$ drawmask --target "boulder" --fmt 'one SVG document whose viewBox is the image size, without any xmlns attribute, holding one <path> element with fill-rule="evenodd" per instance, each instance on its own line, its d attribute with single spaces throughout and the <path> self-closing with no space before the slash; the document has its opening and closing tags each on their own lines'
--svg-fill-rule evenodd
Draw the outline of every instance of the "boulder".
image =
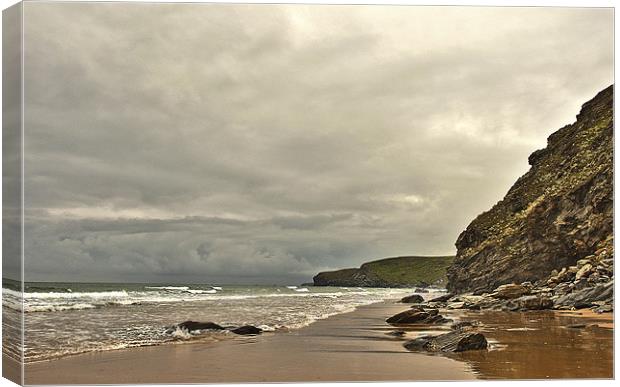
<svg viewBox="0 0 620 387">
<path fill-rule="evenodd" d="M 211 322 L 200 322 L 190 321 L 186 321 L 179 324 L 178 325 L 179 328 L 185 330 L 189 332 L 199 330 L 224 330 L 225 328 L 215 323 Z"/>
<path fill-rule="evenodd" d="M 454 331 L 436 336 L 426 336 L 407 341 L 404 345 L 405 348 L 411 351 L 448 352 L 461 352 L 465 351 L 486 349 L 488 344 L 484 334 L 458 330 Z"/>
<path fill-rule="evenodd" d="M 239 327 L 231 330 L 231 332 L 232 332 L 239 335 L 256 335 L 262 333 L 262 329 L 250 325 L 246 325 L 246 326 Z"/>
<path fill-rule="evenodd" d="M 386 322 L 393 325 L 406 324 L 421 324 L 440 323 L 444 323 L 449 321 L 439 314 L 437 309 L 428 310 L 426 311 L 420 308 L 413 308 L 400 313 L 399 313 L 387 319 Z"/>
<path fill-rule="evenodd" d="M 433 298 L 434 299 L 429 300 L 429 302 L 446 302 L 450 299 L 455 296 L 455 295 L 451 293 L 447 293 L 447 294 Z"/>
<path fill-rule="evenodd" d="M 417 294 L 415 294 L 408 296 L 404 297 L 399 301 L 402 303 L 422 303 L 424 302 L 424 298 L 421 296 Z"/>
<path fill-rule="evenodd" d="M 496 288 L 491 295 L 493 298 L 502 299 L 514 299 L 530 293 L 530 289 L 522 285 L 516 284 L 505 284 Z"/>
</svg>

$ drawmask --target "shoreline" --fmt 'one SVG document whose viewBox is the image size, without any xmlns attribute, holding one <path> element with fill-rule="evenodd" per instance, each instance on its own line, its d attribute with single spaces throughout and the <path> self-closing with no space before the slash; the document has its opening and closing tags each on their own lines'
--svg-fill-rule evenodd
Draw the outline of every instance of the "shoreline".
<svg viewBox="0 0 620 387">
<path fill-rule="evenodd" d="M 386 316 L 402 311 L 407 305 L 390 300 L 357 307 L 354 311 L 334 315 L 296 330 L 274 333 L 268 332 L 258 336 L 240 336 L 212 343 L 183 343 L 179 345 L 163 345 L 87 353 L 47 361 L 26 364 L 25 384 L 100 384 L 123 383 L 213 383 L 258 382 L 377 381 L 434 380 L 470 380 L 476 377 L 466 364 L 452 359 L 408 352 L 402 345 L 402 340 L 385 334 L 396 329 L 385 323 Z"/>
<path fill-rule="evenodd" d="M 421 334 L 433 334 L 448 331 L 451 325 L 417 325 L 395 327 L 385 323 L 385 318 L 411 307 L 394 299 L 358 307 L 352 311 L 331 316 L 296 330 L 264 333 L 258 336 L 234 336 L 229 339 L 212 342 L 197 341 L 78 354 L 56 359 L 26 364 L 25 384 L 195 383 L 391 381 L 576 378 L 613 378 L 613 314 L 595 314 L 588 310 L 528 312 L 500 312 L 441 310 L 445 316 L 456 321 L 478 321 L 482 323 L 481 331 L 489 338 L 490 350 L 438 355 L 406 351 L 402 343 Z M 405 330 L 405 338 L 387 335 L 394 330 Z M 574 355 L 581 352 L 583 359 Z M 552 363 L 544 359 L 555 359 Z"/>
</svg>

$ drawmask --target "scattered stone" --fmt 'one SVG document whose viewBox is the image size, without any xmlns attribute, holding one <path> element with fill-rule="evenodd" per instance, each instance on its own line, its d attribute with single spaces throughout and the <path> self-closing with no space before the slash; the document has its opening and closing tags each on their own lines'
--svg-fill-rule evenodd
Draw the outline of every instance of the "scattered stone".
<svg viewBox="0 0 620 387">
<path fill-rule="evenodd" d="M 502 285 L 495 289 L 493 293 L 491 293 L 491 297 L 499 299 L 512 299 L 517 298 L 529 293 L 529 289 L 524 286 L 516 284 L 506 284 Z"/>
<path fill-rule="evenodd" d="M 451 329 L 456 330 L 465 330 L 470 329 L 479 324 L 476 323 L 475 325 L 473 322 L 467 321 L 462 321 L 451 325 Z"/>
<path fill-rule="evenodd" d="M 408 296 L 402 298 L 400 301 L 402 303 L 412 303 L 416 304 L 425 302 L 424 301 L 424 298 L 421 296 L 417 294 L 412 295 Z"/>
<path fill-rule="evenodd" d="M 451 293 L 447 293 L 447 294 L 440 296 L 437 297 L 430 300 L 429 299 L 429 303 L 432 302 L 446 302 L 456 295 Z"/>
<path fill-rule="evenodd" d="M 536 295 L 524 296 L 517 299 L 515 301 L 518 307 L 523 310 L 540 310 L 549 309 L 553 307 L 554 303 L 550 298 L 540 295 Z"/>
<path fill-rule="evenodd" d="M 250 325 L 246 325 L 238 328 L 232 329 L 231 332 L 232 332 L 239 335 L 256 335 L 262 333 L 262 329 Z"/>
<path fill-rule="evenodd" d="M 411 351 L 449 352 L 461 352 L 465 351 L 486 349 L 488 344 L 484 334 L 458 330 L 436 336 L 426 336 L 414 339 L 409 341 L 404 344 L 405 348 Z"/>
<path fill-rule="evenodd" d="M 460 309 L 464 308 L 465 304 L 465 302 L 451 302 L 453 303 L 449 303 L 447 306 L 448 309 Z"/>
<path fill-rule="evenodd" d="M 587 277 L 592 269 L 592 265 L 589 263 L 587 263 L 577 271 L 577 272 L 574 279 L 579 280 L 582 278 Z"/>
</svg>

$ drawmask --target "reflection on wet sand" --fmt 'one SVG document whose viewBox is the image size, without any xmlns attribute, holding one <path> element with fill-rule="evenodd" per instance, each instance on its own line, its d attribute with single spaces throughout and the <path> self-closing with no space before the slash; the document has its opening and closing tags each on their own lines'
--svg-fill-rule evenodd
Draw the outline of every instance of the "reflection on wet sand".
<svg viewBox="0 0 620 387">
<path fill-rule="evenodd" d="M 508 312 L 474 311 L 466 312 L 446 311 L 445 315 L 456 320 L 479 321 L 480 325 L 479 329 L 488 339 L 490 346 L 487 351 L 473 351 L 446 355 L 455 360 L 466 362 L 480 378 L 500 379 L 613 378 L 613 318 L 611 314 L 597 315 L 590 312 L 555 312 L 551 311 L 529 312 Z M 412 332 L 409 337 L 415 336 Z"/>
</svg>

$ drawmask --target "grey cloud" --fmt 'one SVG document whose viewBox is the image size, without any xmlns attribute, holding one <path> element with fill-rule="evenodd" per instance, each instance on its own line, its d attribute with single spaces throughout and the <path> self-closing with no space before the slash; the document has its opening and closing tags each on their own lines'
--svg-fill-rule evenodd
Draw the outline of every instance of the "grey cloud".
<svg viewBox="0 0 620 387">
<path fill-rule="evenodd" d="M 26 201 L 30 216 L 26 268 L 38 279 L 60 279 L 68 266 L 71 279 L 180 280 L 191 279 L 278 281 L 307 279 L 317 270 L 357 265 L 367 259 L 406 254 L 450 254 L 458 233 L 480 212 L 491 207 L 527 168 L 527 155 L 544 145 L 548 134 L 573 120 L 581 104 L 613 81 L 613 13 L 612 9 L 562 8 L 393 7 L 330 6 L 71 3 L 27 3 L 25 12 L 26 104 Z"/>
</svg>

